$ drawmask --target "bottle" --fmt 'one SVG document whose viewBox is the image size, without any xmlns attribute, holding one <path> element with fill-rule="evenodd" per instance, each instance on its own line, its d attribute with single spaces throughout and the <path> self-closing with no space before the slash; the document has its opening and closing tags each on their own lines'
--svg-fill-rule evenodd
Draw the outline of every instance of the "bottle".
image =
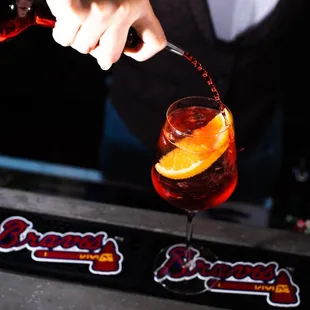
<svg viewBox="0 0 310 310">
<path fill-rule="evenodd" d="M 13 39 L 26 29 L 32 26 L 39 26 L 53 28 L 56 20 L 45 1 L 45 0 L 1 0 L 0 17 L 0 43 Z M 127 49 L 134 49 L 138 47 L 141 41 L 134 28 L 130 28 L 127 39 L 126 46 Z"/>
</svg>

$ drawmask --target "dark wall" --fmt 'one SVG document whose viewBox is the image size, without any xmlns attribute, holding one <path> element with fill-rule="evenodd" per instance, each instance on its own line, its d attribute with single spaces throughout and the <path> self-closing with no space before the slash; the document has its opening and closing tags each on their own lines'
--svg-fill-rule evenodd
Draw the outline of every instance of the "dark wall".
<svg viewBox="0 0 310 310">
<path fill-rule="evenodd" d="M 103 106 L 106 90 L 104 83 L 106 73 L 99 69 L 95 60 L 90 56 L 81 55 L 70 48 L 64 48 L 56 44 L 52 38 L 52 29 L 34 27 L 27 30 L 12 41 L 0 44 L 0 64 L 1 116 L 0 133 L 1 137 L 0 154 L 30 158 L 86 167 L 98 167 L 98 148 L 101 131 L 101 126 Z"/>
<path fill-rule="evenodd" d="M 278 56 L 282 58 L 282 82 L 284 110 L 284 146 L 283 151 L 284 157 L 283 172 L 279 179 L 277 191 L 276 195 L 278 199 L 273 214 L 272 224 L 279 228 L 279 221 L 287 225 L 285 215 L 289 214 L 303 219 L 310 219 L 310 141 L 309 118 L 310 111 L 309 98 L 309 81 L 308 74 L 310 49 L 308 40 L 309 18 L 309 10 L 305 6 L 305 10 L 300 14 L 299 18 L 295 23 L 288 25 L 287 37 L 290 43 L 283 50 L 281 55 Z"/>
</svg>

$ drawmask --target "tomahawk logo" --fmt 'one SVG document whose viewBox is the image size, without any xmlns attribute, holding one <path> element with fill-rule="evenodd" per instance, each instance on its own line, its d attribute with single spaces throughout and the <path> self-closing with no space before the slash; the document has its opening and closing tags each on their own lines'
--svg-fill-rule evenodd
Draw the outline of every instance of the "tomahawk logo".
<svg viewBox="0 0 310 310">
<path fill-rule="evenodd" d="M 184 255 L 185 249 L 184 245 L 176 245 L 169 248 L 166 253 L 166 261 L 155 271 L 155 282 L 161 282 L 167 280 L 177 282 L 186 280 L 199 279 L 203 281 L 205 285 L 211 292 L 240 294 L 259 295 L 266 296 L 268 304 L 272 306 L 283 307 L 296 307 L 300 304 L 299 287 L 294 283 L 290 274 L 286 269 L 280 269 L 278 264 L 275 262 L 264 263 L 258 262 L 254 264 L 246 262 L 240 262 L 232 263 L 220 261 L 213 263 L 207 261 L 200 257 L 200 252 L 195 249 L 191 250 L 192 263 L 189 268 L 185 268 L 179 267 L 185 259 Z M 175 272 L 173 274 L 166 272 L 172 267 Z"/>
<path fill-rule="evenodd" d="M 33 228 L 33 223 L 22 217 L 15 216 L 7 219 L 0 224 L 0 252 L 6 253 L 20 251 L 26 249 L 31 252 L 32 259 L 39 262 L 62 263 L 85 264 L 89 264 L 89 271 L 94 274 L 105 275 L 114 275 L 119 274 L 122 270 L 123 255 L 119 251 L 117 243 L 114 239 L 108 237 L 105 232 L 91 233 L 68 232 L 64 233 L 52 232 L 40 233 Z"/>
</svg>

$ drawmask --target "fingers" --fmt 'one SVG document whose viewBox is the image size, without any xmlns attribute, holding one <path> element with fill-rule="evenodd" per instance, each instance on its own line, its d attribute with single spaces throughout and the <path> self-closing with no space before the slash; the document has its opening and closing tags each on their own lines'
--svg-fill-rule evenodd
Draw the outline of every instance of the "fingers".
<svg viewBox="0 0 310 310">
<path fill-rule="evenodd" d="M 72 18 L 71 20 L 67 19 L 61 19 L 56 22 L 53 31 L 53 37 L 55 41 L 59 44 L 63 46 L 71 46 L 74 42 L 81 25 L 80 21 L 77 19 Z"/>
<path fill-rule="evenodd" d="M 143 42 L 135 51 L 131 49 L 125 51 L 125 54 L 138 61 L 143 61 L 149 59 L 164 48 L 167 42 L 164 32 L 148 0 L 113 1 L 105 0 L 97 0 L 92 2 L 89 7 L 82 6 L 82 0 L 46 0 L 51 10 L 57 21 L 53 33 L 54 40 L 63 46 L 70 46 L 84 54 L 89 53 L 96 58 L 100 66 L 106 70 L 119 59 L 124 50 L 129 29 L 132 25 L 136 30 Z"/>
<path fill-rule="evenodd" d="M 88 53 L 94 49 L 98 44 L 100 38 L 106 30 L 108 26 L 109 18 L 108 12 L 101 9 L 99 7 L 95 2 L 91 6 L 89 14 L 85 21 L 83 23 L 78 32 L 72 45 L 71 46 L 78 51 L 84 54 Z"/>
<path fill-rule="evenodd" d="M 107 70 L 111 67 L 113 63 L 117 62 L 121 56 L 125 46 L 127 38 L 127 33 L 130 26 L 128 25 L 122 25 L 121 23 L 117 25 L 115 23 L 107 29 L 101 37 L 98 46 L 94 50 L 89 53 L 96 58 L 98 63 L 103 70 Z"/>
<path fill-rule="evenodd" d="M 149 14 L 144 16 L 135 22 L 133 26 L 139 35 L 143 42 L 137 51 L 124 51 L 124 54 L 133 58 L 138 61 L 144 61 L 152 57 L 166 47 L 167 41 L 165 34 L 159 22 L 154 13 L 149 11 Z"/>
<path fill-rule="evenodd" d="M 70 0 L 55 1 L 51 0 L 46 0 L 52 13 L 56 18 L 57 21 L 53 30 L 53 37 L 56 42 L 63 46 L 69 46 L 73 43 L 83 21 L 74 13 L 72 9 Z"/>
</svg>

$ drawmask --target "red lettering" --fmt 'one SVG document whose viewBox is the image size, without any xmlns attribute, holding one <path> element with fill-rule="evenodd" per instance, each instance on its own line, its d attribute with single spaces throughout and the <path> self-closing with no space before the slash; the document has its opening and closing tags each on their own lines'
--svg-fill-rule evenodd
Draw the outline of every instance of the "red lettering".
<svg viewBox="0 0 310 310">
<path fill-rule="evenodd" d="M 187 270 L 188 272 L 187 268 L 182 268 L 184 261 L 184 254 L 185 252 L 183 248 L 176 248 L 169 252 L 169 259 L 165 262 L 164 266 L 157 271 L 157 278 L 159 279 L 164 278 L 167 274 L 168 270 L 173 266 L 179 267 L 180 268 L 176 268 L 176 272 L 172 274 L 169 274 L 169 276 L 177 279 L 186 276 Z"/>
<path fill-rule="evenodd" d="M 65 249 L 71 248 L 75 246 L 78 246 L 81 241 L 82 237 L 80 236 L 68 235 L 67 235 L 60 237 L 60 238 L 56 244 L 55 244 L 53 248 L 59 246 L 60 246 Z"/>
<path fill-rule="evenodd" d="M 102 247 L 103 235 L 94 237 L 89 235 L 85 235 L 81 240 L 79 244 L 79 248 L 82 249 L 87 249 L 92 251 L 97 249 L 100 248 L 101 245 Z"/>
<path fill-rule="evenodd" d="M 18 218 L 11 218 L 2 223 L 0 233 L 0 248 L 5 249 L 9 249 L 18 247 L 20 250 L 26 246 L 33 248 L 42 248 L 53 249 L 59 246 L 66 250 L 75 246 L 80 249 L 94 251 L 101 248 L 106 237 L 106 234 L 99 234 L 95 236 L 89 233 L 88 234 L 68 233 L 64 235 L 53 233 L 45 233 L 43 235 L 32 229 L 32 223 L 26 221 Z"/>
<path fill-rule="evenodd" d="M 248 277 L 255 281 L 261 281 L 268 282 L 276 278 L 276 269 L 277 267 L 275 263 L 270 263 L 266 265 L 262 263 L 260 263 L 253 265 L 249 263 L 241 263 L 233 264 L 222 262 L 218 262 L 213 264 L 197 256 L 199 252 L 196 250 L 192 250 L 192 257 L 196 256 L 190 270 L 188 268 L 184 268 L 184 258 L 185 248 L 181 246 L 177 246 L 172 248 L 167 252 L 168 258 L 164 264 L 157 271 L 157 279 L 160 280 L 166 276 L 169 269 L 173 266 L 175 273 L 171 274 L 171 269 L 168 276 L 171 278 L 178 279 L 187 277 L 191 277 L 195 275 L 200 276 L 203 278 L 219 278 L 223 280 L 232 277 L 237 280 L 242 280 Z"/>
<path fill-rule="evenodd" d="M 99 235 L 95 237 L 92 237 L 91 242 L 90 240 L 88 247 L 89 245 L 89 250 L 95 250 L 102 247 L 103 241 L 104 241 L 104 237 L 103 235 Z"/>
<path fill-rule="evenodd" d="M 275 272 L 276 266 L 273 264 L 271 264 L 267 266 L 268 267 L 262 265 L 258 265 L 254 267 L 251 273 L 251 278 L 254 280 L 258 280 L 265 281 L 265 282 L 273 280 L 275 277 Z"/>
<path fill-rule="evenodd" d="M 19 242 L 17 246 L 20 247 L 25 245 L 29 245 L 31 247 L 38 247 L 39 245 L 39 240 L 40 236 L 38 236 L 36 232 L 29 232 L 24 239 Z"/>
<path fill-rule="evenodd" d="M 48 236 L 44 236 L 40 242 L 40 247 L 51 249 L 55 248 L 57 245 L 57 244 L 61 238 L 60 236 L 54 235 L 46 235 Z"/>
<path fill-rule="evenodd" d="M 21 234 L 29 227 L 29 225 L 23 221 L 18 219 L 14 219 L 14 220 L 7 221 L 4 225 L 1 225 L 0 243 L 0 247 L 4 249 L 12 248 L 18 245 L 20 238 Z"/>
</svg>

